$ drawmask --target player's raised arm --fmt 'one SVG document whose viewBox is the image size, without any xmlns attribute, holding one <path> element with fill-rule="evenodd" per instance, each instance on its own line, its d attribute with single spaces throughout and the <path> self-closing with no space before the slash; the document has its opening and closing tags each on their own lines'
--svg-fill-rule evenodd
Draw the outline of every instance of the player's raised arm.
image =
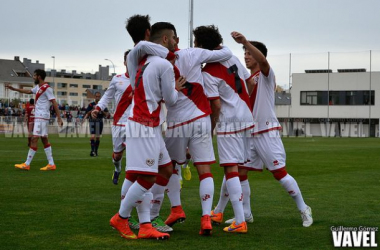
<svg viewBox="0 0 380 250">
<path fill-rule="evenodd" d="M 92 118 L 96 119 L 99 112 L 99 111 L 104 110 L 106 109 L 108 104 L 114 99 L 115 95 L 116 88 L 115 84 L 117 83 L 116 76 L 114 76 L 111 81 L 108 88 L 107 89 L 95 107 L 96 108 L 92 110 L 91 113 Z"/>
<path fill-rule="evenodd" d="M 232 53 L 230 49 L 228 47 L 224 46 L 220 46 L 220 49 L 210 50 L 198 48 L 203 51 L 202 52 L 200 58 L 200 63 L 209 63 L 225 61 L 231 58 L 232 57 Z"/>
<path fill-rule="evenodd" d="M 9 85 L 5 85 L 5 89 L 6 87 L 7 89 L 15 91 L 20 93 L 27 94 L 33 94 L 33 92 L 29 89 L 22 89 L 14 88 L 13 86 Z"/>
<path fill-rule="evenodd" d="M 143 57 L 147 55 L 154 55 L 158 56 L 162 58 L 168 58 L 175 57 L 173 53 L 169 52 L 169 50 L 163 46 L 159 44 L 150 42 L 148 41 L 141 41 L 132 49 L 127 58 L 127 63 L 128 71 L 130 74 L 131 85 L 134 87 L 134 83 L 137 70 L 138 66 L 138 64 Z"/>
<path fill-rule="evenodd" d="M 265 56 L 246 39 L 245 36 L 238 32 L 235 31 L 231 33 L 231 35 L 237 43 L 238 43 L 242 44 L 245 48 L 257 62 L 259 64 L 261 72 L 266 76 L 268 76 L 270 68 L 270 66 Z"/>
</svg>

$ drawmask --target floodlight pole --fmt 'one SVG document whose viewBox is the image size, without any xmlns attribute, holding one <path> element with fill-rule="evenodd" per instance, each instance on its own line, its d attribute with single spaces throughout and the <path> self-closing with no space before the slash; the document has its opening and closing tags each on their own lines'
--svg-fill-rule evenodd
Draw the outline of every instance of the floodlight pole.
<svg viewBox="0 0 380 250">
<path fill-rule="evenodd" d="M 189 6 L 190 4 L 189 13 L 189 47 L 193 47 L 193 0 L 189 0 Z"/>
</svg>

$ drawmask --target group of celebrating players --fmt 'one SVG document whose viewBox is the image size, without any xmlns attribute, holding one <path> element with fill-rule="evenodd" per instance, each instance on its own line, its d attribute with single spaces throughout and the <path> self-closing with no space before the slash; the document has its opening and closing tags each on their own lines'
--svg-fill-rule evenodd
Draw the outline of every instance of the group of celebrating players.
<svg viewBox="0 0 380 250">
<path fill-rule="evenodd" d="M 267 48 L 263 43 L 249 41 L 237 31 L 230 34 L 236 42 L 243 45 L 245 63 L 250 73 L 226 46 L 222 46 L 223 39 L 215 25 L 197 27 L 193 32 L 195 48 L 177 49 L 179 40 L 174 26 L 167 22 L 158 22 L 151 26 L 148 15 L 134 15 L 127 20 L 126 28 L 136 46 L 124 54 L 124 60 L 127 70 L 125 74 L 114 76 L 107 90 L 90 114 L 93 119 L 97 118 L 100 112 L 105 111 L 110 100 L 115 100 L 116 106 L 112 128 L 114 173 L 113 182 L 117 185 L 121 170 L 121 164 L 124 148 L 126 152 L 126 174 L 121 191 L 121 202 L 119 211 L 111 218 L 110 225 L 117 230 L 125 239 L 168 239 L 173 225 L 186 219 L 185 213 L 181 205 L 179 174 L 175 166 L 184 164 L 188 159 L 188 151 L 199 176 L 199 192 L 202 211 L 199 235 L 212 235 L 212 224 L 219 224 L 223 222 L 223 212 L 229 200 L 232 205 L 235 217 L 226 221 L 229 225 L 222 230 L 228 233 L 248 233 L 247 223 L 253 223 L 250 201 L 250 187 L 247 175 L 250 170 L 262 171 L 265 166 L 280 183 L 294 200 L 301 215 L 304 228 L 313 224 L 311 208 L 305 204 L 296 180 L 286 172 L 285 164 L 286 155 L 279 132 L 281 127 L 276 117 L 274 105 L 275 75 L 266 58 Z M 212 210 L 214 186 L 211 164 L 216 163 L 212 141 L 215 129 L 220 166 L 224 168 L 224 176 L 219 199 L 217 206 Z M 160 210 L 166 191 L 171 204 L 171 213 L 165 221 L 160 217 Z M 134 207 L 137 211 L 138 221 L 130 215 Z M 165 121 L 167 126 L 164 138 L 162 134 L 162 125 Z M 36 102 L 37 108 L 41 99 L 37 97 Z M 138 229 L 137 235 L 130 229 Z"/>
</svg>

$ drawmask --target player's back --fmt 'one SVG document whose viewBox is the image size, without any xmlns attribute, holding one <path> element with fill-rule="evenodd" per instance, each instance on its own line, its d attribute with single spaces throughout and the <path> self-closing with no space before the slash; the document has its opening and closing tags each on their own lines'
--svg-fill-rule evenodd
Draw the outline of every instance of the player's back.
<svg viewBox="0 0 380 250">
<path fill-rule="evenodd" d="M 251 76 L 242 64 L 237 57 L 233 56 L 229 60 L 219 63 L 215 63 L 207 64 L 203 70 L 203 74 L 206 88 L 210 99 L 220 98 L 221 102 L 221 107 L 219 119 L 220 121 L 220 126 L 217 130 L 226 131 L 235 131 L 245 129 L 253 126 L 253 119 L 250 107 L 250 101 L 245 80 Z"/>
<path fill-rule="evenodd" d="M 175 84 L 173 67 L 170 62 L 157 56 L 148 56 L 141 61 L 135 79 L 135 87 L 130 116 L 129 119 L 147 126 L 154 127 L 161 125 L 164 121 L 162 114 L 160 118 L 161 107 L 161 103 L 165 98 L 165 103 L 170 106 L 174 104 L 177 100 L 177 94 L 175 90 Z"/>
</svg>

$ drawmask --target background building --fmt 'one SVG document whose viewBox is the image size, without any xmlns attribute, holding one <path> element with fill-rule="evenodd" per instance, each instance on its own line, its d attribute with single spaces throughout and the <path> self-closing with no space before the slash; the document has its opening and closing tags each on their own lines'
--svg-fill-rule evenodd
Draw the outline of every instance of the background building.
<svg viewBox="0 0 380 250">
<path fill-rule="evenodd" d="M 366 69 L 338 69 L 336 73 L 331 70 L 306 70 L 305 73 L 293 73 L 292 89 L 290 89 L 291 99 L 291 105 L 276 105 L 276 112 L 283 126 L 283 135 L 326 136 L 360 137 L 379 136 L 380 105 L 378 101 L 380 98 L 380 72 L 366 72 Z"/>
</svg>

